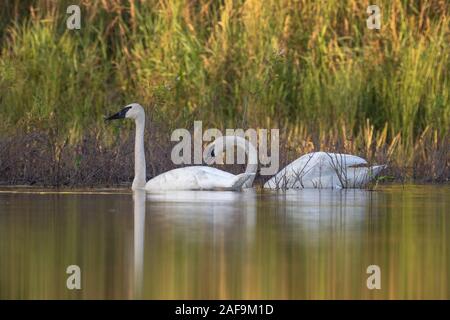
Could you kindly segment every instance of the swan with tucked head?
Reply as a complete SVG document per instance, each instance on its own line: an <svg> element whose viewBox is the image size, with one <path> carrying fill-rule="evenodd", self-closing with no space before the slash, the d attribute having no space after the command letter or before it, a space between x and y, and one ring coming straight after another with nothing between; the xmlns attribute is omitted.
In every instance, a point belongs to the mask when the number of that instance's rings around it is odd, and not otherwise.
<svg viewBox="0 0 450 320"><path fill-rule="evenodd" d="M281 170L264 184L264 188L271 189L291 189L314 188L361 188L365 186L374 178L378 175L385 165L370 166L364 159L354 155L322 152L314 152L305 155L299 158ZM236 146L247 153L248 161L246 172L256 174L258 166L258 156L255 148L250 142L243 138L238 136L224 136L218 138L206 147L205 151L207 164L210 164L219 159L221 154L224 150ZM254 176L244 183L244 188L252 187Z"/></svg>
<svg viewBox="0 0 450 320"><path fill-rule="evenodd" d="M135 138L135 149L134 154L135 160L134 164L135 168L135 174L132 186L133 190L140 189L144 189L149 192L169 190L237 190L241 189L247 180L254 177L255 173L244 173L236 175L215 168L204 166L193 166L174 169L161 174L146 182L146 169L144 145L145 112L142 106L136 103L133 103L128 105L120 111L106 119L107 121L128 118L134 120L136 125Z"/></svg>
<svg viewBox="0 0 450 320"><path fill-rule="evenodd" d="M302 156L284 168L264 184L264 188L271 189L292 189L315 188L363 188L374 178L379 174L382 169L386 167L385 165L370 166L365 159L353 155L345 154L322 152L314 152Z"/></svg>

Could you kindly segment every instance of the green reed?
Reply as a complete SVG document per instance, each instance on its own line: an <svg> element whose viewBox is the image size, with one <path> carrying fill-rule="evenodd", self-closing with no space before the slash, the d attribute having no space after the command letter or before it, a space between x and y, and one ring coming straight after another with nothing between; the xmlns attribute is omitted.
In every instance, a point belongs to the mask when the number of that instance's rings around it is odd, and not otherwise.
<svg viewBox="0 0 450 320"><path fill-rule="evenodd" d="M378 1L382 11L382 30L369 30L366 25L368 1L247 0L199 1L174 0L130 1L120 0L91 2L78 1L82 9L82 30L70 31L65 28L67 1L58 2L49 0L9 1L0 15L0 103L1 131L9 133L15 128L26 131L41 130L50 132L56 139L76 141L88 130L104 132L103 116L128 102L137 101L151 109L154 120L172 126L191 126L193 119L204 120L208 125L264 127L269 119L273 126L306 126L311 132L319 134L345 126L354 136L364 135L363 128L368 119L378 133L388 125L387 141L391 141L400 133L406 153L414 153L414 144L425 129L437 130L440 136L445 136L450 126L450 48L450 5L445 1Z"/></svg>

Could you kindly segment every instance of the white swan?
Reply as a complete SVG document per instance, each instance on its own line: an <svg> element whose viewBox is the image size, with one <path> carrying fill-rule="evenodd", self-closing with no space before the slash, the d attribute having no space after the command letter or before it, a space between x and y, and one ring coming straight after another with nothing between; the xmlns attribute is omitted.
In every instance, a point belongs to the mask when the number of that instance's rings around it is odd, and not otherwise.
<svg viewBox="0 0 450 320"><path fill-rule="evenodd" d="M248 158L247 160L247 164L245 173L254 174L244 183L243 188L251 188L258 168L258 155L256 149L253 144L244 138L239 136L222 136L217 138L205 148L206 159L205 159L208 164L214 163L214 161L218 160L218 155L228 148L236 146L241 151L246 153Z"/></svg>
<svg viewBox="0 0 450 320"><path fill-rule="evenodd" d="M163 173L146 182L146 169L144 149L144 139L145 113L143 107L136 103L128 105L117 113L105 119L108 120L129 118L134 120L136 125L135 144L135 175L132 186L133 190L140 189L144 189L149 192L168 190L239 190L249 178L253 177L255 173L246 173L235 175L218 169L205 166L195 166L179 168Z"/></svg>
<svg viewBox="0 0 450 320"><path fill-rule="evenodd" d="M345 154L321 152L314 152L305 155L294 161L284 168L264 184L264 188L273 189L291 189L314 188L361 188L367 185L386 165L369 166L366 160L357 156Z"/></svg>

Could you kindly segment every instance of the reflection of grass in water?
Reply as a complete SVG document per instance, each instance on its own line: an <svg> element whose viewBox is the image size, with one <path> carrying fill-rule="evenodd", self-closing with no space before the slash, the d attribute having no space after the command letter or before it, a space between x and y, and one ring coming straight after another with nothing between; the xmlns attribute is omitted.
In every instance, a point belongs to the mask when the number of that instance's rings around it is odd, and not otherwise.
<svg viewBox="0 0 450 320"><path fill-rule="evenodd" d="M413 298L448 298L450 284L446 275L449 255L445 245L448 240L448 221L443 221L440 228L432 227L445 216L446 197L449 190L431 188L425 193L418 188L408 186L404 188L392 188L387 192L370 192L366 203L353 203L352 198L344 196L332 206L324 198L308 210L315 208L321 211L315 215L307 210L295 212L297 207L312 205L303 200L299 203L267 202L259 205L257 224L250 243L244 241L245 228L237 225L235 230L222 230L224 237L219 237L213 244L209 238L202 239L212 244L201 248L203 255L198 256L196 241L189 238L191 233L170 227L164 233L155 231L154 238L146 243L153 249L148 251L149 260L165 262L148 267L153 271L145 283L149 298L158 298L162 292L164 298L280 299L284 298L345 299L389 298L394 299ZM382 291L369 291L365 286L367 277L366 268L372 264L380 265L382 272ZM418 213L422 212L422 206L431 214L425 218ZM174 244L167 251L160 241ZM434 193L431 200L418 199L418 194L425 198ZM208 238L208 226L200 226L205 232L204 236ZM353 200L363 198L359 192ZM337 193L352 195L353 191ZM206 265L210 266L208 270L201 269ZM159 282L163 288L159 287L154 284ZM421 259L425 253L427 261Z"/></svg>
<svg viewBox="0 0 450 320"><path fill-rule="evenodd" d="M448 130L450 126L449 89L449 7L446 2L435 0L418 4L414 1L381 1L383 22L381 32L368 30L365 23L367 2L354 1L300 2L285 3L281 1L225 1L223 5L213 1L149 1L145 2L127 1L91 2L83 7L82 31L65 30L65 9L69 2L39 1L39 10L28 11L33 1L8 1L1 13L1 23L10 27L2 34L0 60L0 111L2 132L14 135L17 131L45 133L41 148L47 148L53 182L60 180L62 152L87 136L101 141L97 148L111 143L119 134L117 128L105 129L102 116L127 102L138 101L152 107L152 123L161 124L169 129L190 126L194 118L205 120L205 126L232 127L283 127L287 145L300 155L313 148L330 151L336 148L394 163L393 172L397 178L403 176L415 178L430 175L429 180L444 180L448 175ZM79 166L84 159L72 156L73 167Z"/></svg>
<svg viewBox="0 0 450 320"><path fill-rule="evenodd" d="M237 207L230 224L214 224L208 219L192 216L193 221L181 223L187 205L153 202L147 202L144 271L144 298L196 299L217 298L230 299L331 298L350 299L389 298L394 299L449 298L450 281L448 274L450 259L448 248L450 222L447 218L449 191L447 187L397 186L382 189L378 192L352 191L333 192L332 202L326 197L330 192L315 193L317 198L302 198L300 194L258 198L255 213L249 203ZM0 206L0 298L132 298L133 225L131 196L49 195L45 197L14 194L0 197L11 204ZM67 291L65 268L70 264L79 264L82 269L83 290L76 292ZM369 291L366 287L366 267L372 264L380 265L382 275L382 291ZM202 213L206 204L190 204ZM216 205L217 215L222 211ZM254 213L253 222L248 221Z"/></svg>

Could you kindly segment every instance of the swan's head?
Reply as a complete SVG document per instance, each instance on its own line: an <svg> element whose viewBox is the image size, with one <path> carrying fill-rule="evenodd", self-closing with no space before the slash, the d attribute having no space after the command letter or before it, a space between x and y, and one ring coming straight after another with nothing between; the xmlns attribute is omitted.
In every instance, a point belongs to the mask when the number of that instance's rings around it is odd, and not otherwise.
<svg viewBox="0 0 450 320"><path fill-rule="evenodd" d="M223 136L217 137L214 141L207 145L204 152L204 157L205 161L208 165L216 163L223 164L223 159L225 150L229 150L230 147L233 148L235 147L240 148L249 156L249 162L252 164L257 164L257 152L253 144L244 138L240 136L236 135L230 135L228 136ZM250 156L253 155L254 157Z"/></svg>
<svg viewBox="0 0 450 320"><path fill-rule="evenodd" d="M217 163L221 163L223 155L223 144L221 143L217 143L217 139L215 141L207 145L205 149L204 150L204 159L207 164L210 165L214 164L217 160Z"/></svg>
<svg viewBox="0 0 450 320"><path fill-rule="evenodd" d="M127 118L133 119L137 119L145 116L145 114L144 110L142 106L136 103L132 103L123 108L122 110L106 118L105 120L109 121L111 120Z"/></svg>

